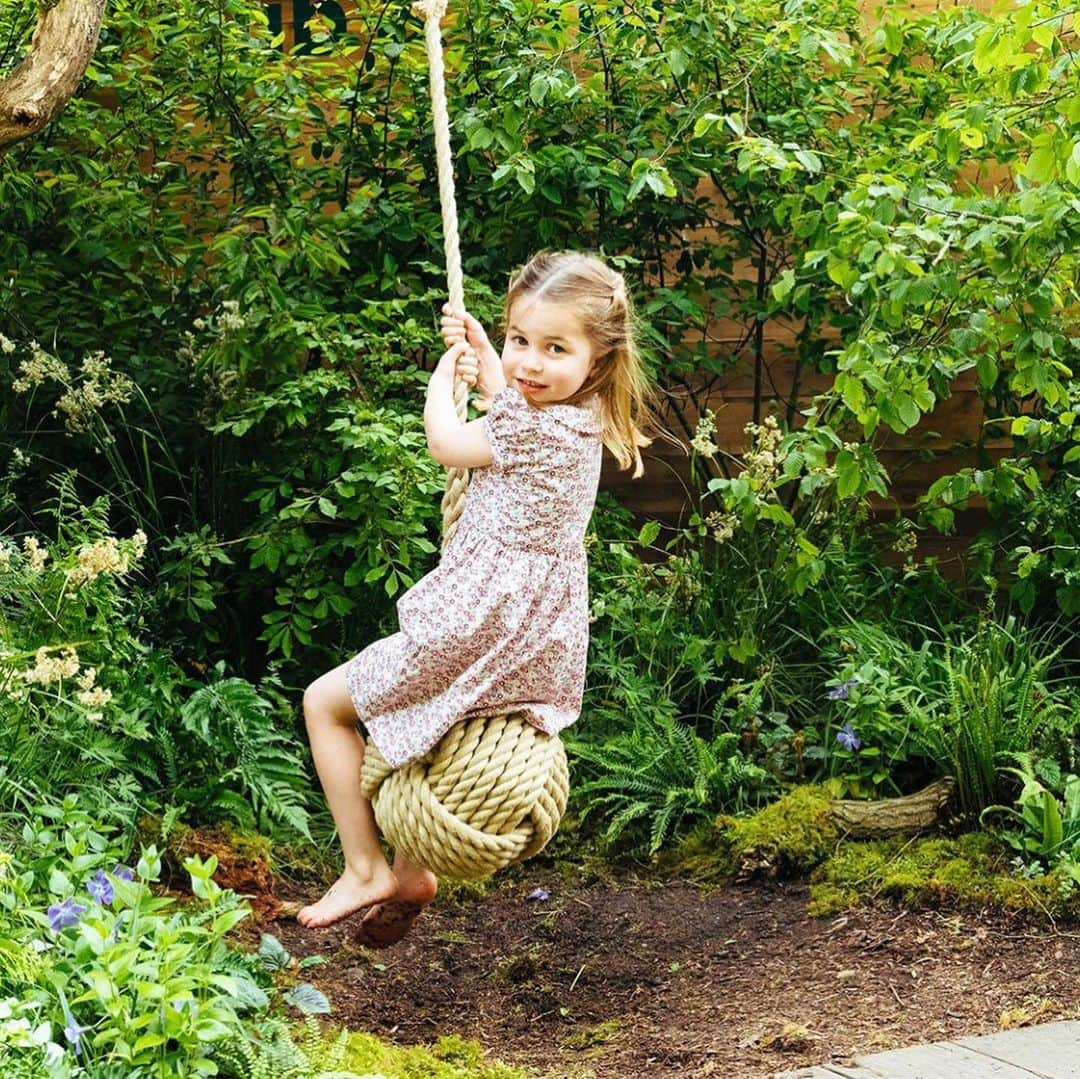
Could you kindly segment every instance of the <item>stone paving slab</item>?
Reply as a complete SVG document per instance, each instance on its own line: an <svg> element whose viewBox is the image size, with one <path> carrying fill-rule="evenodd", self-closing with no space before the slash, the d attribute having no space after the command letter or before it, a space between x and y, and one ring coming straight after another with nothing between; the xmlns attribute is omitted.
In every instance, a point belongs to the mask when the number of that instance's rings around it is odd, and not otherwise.
<svg viewBox="0 0 1080 1079"><path fill-rule="evenodd" d="M776 1079L1080 1079L1080 1020L1045 1024L983 1036L945 1041L858 1057L851 1068L833 1064L776 1074Z"/></svg>

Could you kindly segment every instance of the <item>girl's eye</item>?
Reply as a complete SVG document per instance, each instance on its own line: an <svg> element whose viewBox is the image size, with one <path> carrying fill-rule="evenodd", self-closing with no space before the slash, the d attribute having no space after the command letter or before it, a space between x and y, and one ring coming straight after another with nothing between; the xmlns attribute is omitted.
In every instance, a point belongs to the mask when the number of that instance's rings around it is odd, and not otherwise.
<svg viewBox="0 0 1080 1079"><path fill-rule="evenodd" d="M551 348L557 352L561 352L566 351L560 345L556 344L551 344Z"/></svg>

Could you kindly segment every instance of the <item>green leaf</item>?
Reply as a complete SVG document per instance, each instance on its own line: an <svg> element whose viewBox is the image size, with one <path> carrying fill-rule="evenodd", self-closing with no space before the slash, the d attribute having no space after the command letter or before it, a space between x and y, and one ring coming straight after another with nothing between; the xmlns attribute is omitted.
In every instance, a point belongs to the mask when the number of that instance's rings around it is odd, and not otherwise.
<svg viewBox="0 0 1080 1079"><path fill-rule="evenodd" d="M301 983L283 994L283 999L290 1004L306 1014L328 1014L332 1011L328 998L322 992L309 983Z"/></svg>
<svg viewBox="0 0 1080 1079"><path fill-rule="evenodd" d="M653 544L660 533L661 525L655 521L649 521L640 529L638 537L638 543L643 546L647 547Z"/></svg>
<svg viewBox="0 0 1080 1079"><path fill-rule="evenodd" d="M771 292L774 299L778 302L782 302L790 293L794 287L795 279L795 272L791 269L787 269L781 273L779 277L772 285Z"/></svg>
<svg viewBox="0 0 1080 1079"><path fill-rule="evenodd" d="M1038 148L1032 153L1023 169L1024 176L1035 183L1049 183L1056 175L1058 166L1055 150L1052 145L1046 145Z"/></svg>

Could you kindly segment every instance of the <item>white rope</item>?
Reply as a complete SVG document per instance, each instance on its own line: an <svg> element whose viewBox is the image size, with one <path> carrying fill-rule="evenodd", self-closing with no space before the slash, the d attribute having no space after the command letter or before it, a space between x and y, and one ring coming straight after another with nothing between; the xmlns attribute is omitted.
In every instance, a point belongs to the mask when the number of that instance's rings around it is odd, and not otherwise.
<svg viewBox="0 0 1080 1079"><path fill-rule="evenodd" d="M442 214L449 303L454 310L464 310L464 288L459 241L449 117L446 98L445 74L439 22L447 10L446 0L415 0L412 8L425 18L425 38L430 77L430 86L440 199ZM455 530L463 508L468 474L466 469L450 468L447 473L446 492L442 501L443 521L443 546L447 545ZM454 401L458 418L463 424L467 419L468 387L461 378L454 377Z"/></svg>

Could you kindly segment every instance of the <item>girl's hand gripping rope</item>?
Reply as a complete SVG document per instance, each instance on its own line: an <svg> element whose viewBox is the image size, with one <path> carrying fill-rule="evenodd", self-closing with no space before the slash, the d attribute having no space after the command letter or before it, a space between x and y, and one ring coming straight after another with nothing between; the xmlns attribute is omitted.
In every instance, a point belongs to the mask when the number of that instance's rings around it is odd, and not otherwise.
<svg viewBox="0 0 1080 1079"><path fill-rule="evenodd" d="M475 406L482 411L486 410L495 394L506 386L501 357L490 342L483 327L474 317L463 311L456 311L448 304L443 307L441 331L447 347L461 341L466 341L470 347L471 355L459 365L459 372L469 386L475 386L480 396Z"/></svg>

